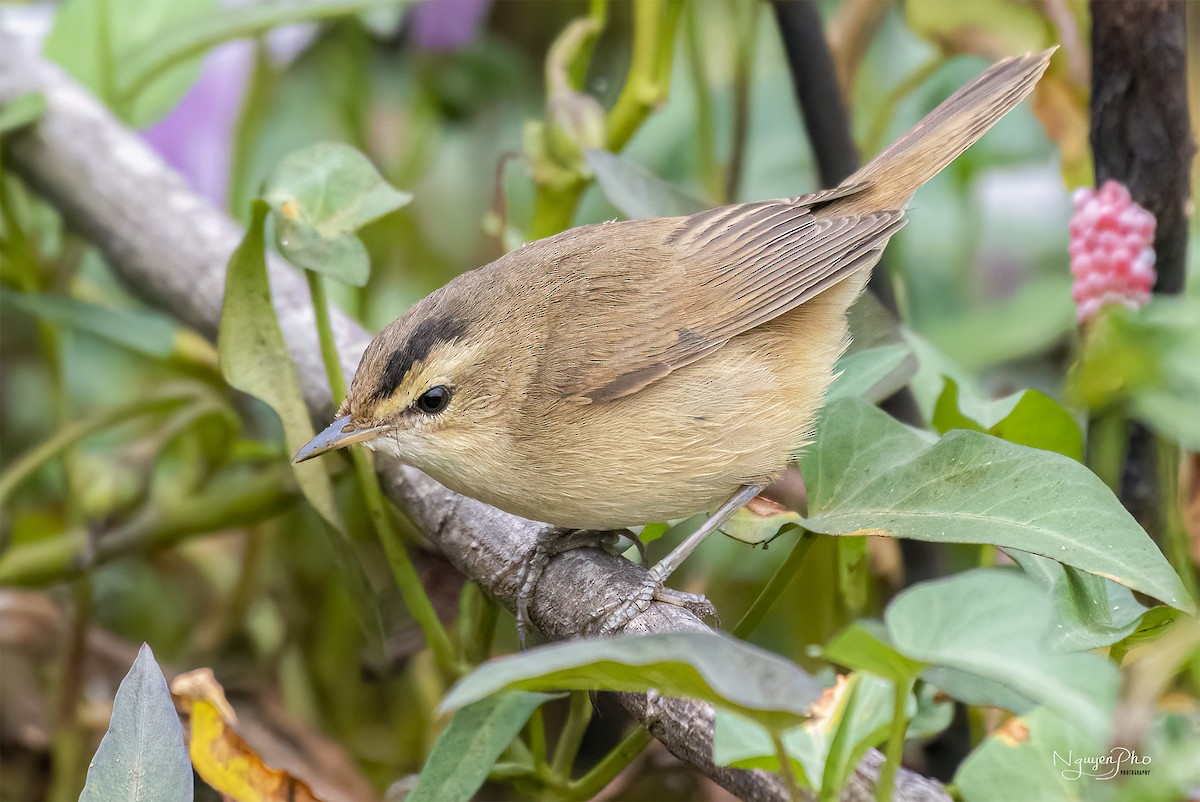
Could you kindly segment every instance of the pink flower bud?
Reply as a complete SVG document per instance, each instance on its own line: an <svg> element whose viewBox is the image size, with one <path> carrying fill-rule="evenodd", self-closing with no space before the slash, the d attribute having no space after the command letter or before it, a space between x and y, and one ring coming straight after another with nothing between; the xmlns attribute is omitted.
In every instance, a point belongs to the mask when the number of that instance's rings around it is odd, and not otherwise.
<svg viewBox="0 0 1200 802"><path fill-rule="evenodd" d="M1153 242L1156 222L1152 214L1134 203L1127 189L1111 179L1097 190L1082 188L1071 195L1074 213L1069 226L1070 240L1068 250L1074 283L1072 293L1077 309L1077 320L1082 323L1097 314L1104 305L1111 304L1136 309L1148 301L1155 281Z"/></svg>

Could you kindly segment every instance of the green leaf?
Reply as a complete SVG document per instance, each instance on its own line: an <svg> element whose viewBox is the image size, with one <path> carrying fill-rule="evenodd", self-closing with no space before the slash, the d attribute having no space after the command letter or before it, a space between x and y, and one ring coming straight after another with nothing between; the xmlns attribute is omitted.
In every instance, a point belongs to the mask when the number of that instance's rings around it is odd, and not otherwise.
<svg viewBox="0 0 1200 802"><path fill-rule="evenodd" d="M169 799L190 802L193 798L193 774L179 719L164 677L148 645L143 644L130 670L120 684L115 698L109 726L89 766L80 802L108 802L115 800L134 802L156 802Z"/></svg>
<svg viewBox="0 0 1200 802"><path fill-rule="evenodd" d="M326 274L354 286L364 286L369 278L370 265L366 249L354 233L363 226L407 204L412 196L389 185L365 156L351 146L340 143L320 143L289 154L280 163L266 183L263 197L275 212L277 241L283 255L298 267Z"/></svg>
<svg viewBox="0 0 1200 802"><path fill-rule="evenodd" d="M1200 300L1193 298L1170 299L1157 297L1137 312L1115 307L1096 318L1087 333L1079 362L1072 369L1068 384L1068 396L1073 402L1090 409L1099 409L1118 404L1127 404L1131 413L1144 420L1161 433L1175 439L1190 450L1200 450L1200 362L1195 356L1200 352Z"/></svg>
<svg viewBox="0 0 1200 802"><path fill-rule="evenodd" d="M916 696L917 708L909 723L907 734L908 738L921 740L933 738L948 728L952 722L954 713L954 704L940 689L928 682L921 682Z"/></svg>
<svg viewBox="0 0 1200 802"><path fill-rule="evenodd" d="M1045 16L1032 7L999 0L975 0L969 3L945 3L940 0L911 0L904 5L907 20L913 32L944 48L952 48L959 52L979 52L982 48L990 47L989 52L1016 53L1039 50L1052 43L1050 27Z"/></svg>
<svg viewBox="0 0 1200 802"><path fill-rule="evenodd" d="M482 699L458 710L445 731L440 735L419 776L416 786L406 798L407 802L468 802L486 779L495 762L522 729L532 713L538 706L555 697L551 695L525 692L506 692Z"/></svg>
<svg viewBox="0 0 1200 802"><path fill-rule="evenodd" d="M831 387L827 396L827 403L840 398L857 398L876 403L890 396L907 384L916 371L916 360L909 346L904 343L892 343L886 345L854 351L846 354L837 363L838 376Z"/></svg>
<svg viewBox="0 0 1200 802"><path fill-rule="evenodd" d="M584 151L585 161L595 175L602 191L611 204L629 219L683 216L705 210L709 205L693 197L680 188L665 181L629 159L597 148L589 148Z"/></svg>
<svg viewBox="0 0 1200 802"><path fill-rule="evenodd" d="M866 750L885 740L892 719L894 691L892 683L867 674L854 674L839 678L837 685L826 690L812 720L783 732L782 741L798 777L810 788L824 796L839 790ZM769 731L749 718L727 710L717 710L713 743L714 764L779 772L779 760ZM909 716L916 712L916 702L910 696L907 707Z"/></svg>
<svg viewBox="0 0 1200 802"><path fill-rule="evenodd" d="M138 95L160 75L201 56L215 46L232 40L254 38L275 28L291 24L355 15L375 8L405 5L405 0L294 0L290 2L267 2L242 5L222 4L218 10L188 18L187 23L164 29L142 47L119 54L117 95L124 98L131 94ZM93 0L75 0L87 4L101 4ZM175 0L155 0L161 3L170 3ZM121 0L128 3L141 0Z"/></svg>
<svg viewBox="0 0 1200 802"><path fill-rule="evenodd" d="M970 393L960 393L959 384L947 376L943 391L936 403L933 419L934 428L943 433L957 428L984 432L1010 442L1058 453L1081 462L1083 458L1083 432L1075 418L1057 402L1036 390L1027 389L996 400L987 400L973 397Z"/></svg>
<svg viewBox="0 0 1200 802"><path fill-rule="evenodd" d="M8 133L35 123L45 112L46 104L44 95L39 91L22 95L0 107L0 134Z"/></svg>
<svg viewBox="0 0 1200 802"><path fill-rule="evenodd" d="M1141 617L1134 632L1112 646L1108 655L1114 662L1121 663L1130 650L1137 646L1158 640L1182 614L1173 608L1165 606L1159 606L1150 609Z"/></svg>
<svg viewBox="0 0 1200 802"><path fill-rule="evenodd" d="M1027 578L1008 569L978 569L940 580L922 583L900 593L885 610L885 624L895 649L911 659L957 670L1001 684L1023 696L1060 712L1093 732L1108 732L1120 677L1115 665L1090 653L1056 653L1049 647L1054 625L1052 599Z"/></svg>
<svg viewBox="0 0 1200 802"><path fill-rule="evenodd" d="M1010 721L987 737L982 744L967 757L956 774L955 780L966 802L1010 802L1015 799L1034 800L1093 800L1098 789L1089 777L1075 774L1081 768L1072 761L1108 755L1106 742L1097 732L1083 730L1051 709L1041 707Z"/></svg>
<svg viewBox="0 0 1200 802"><path fill-rule="evenodd" d="M859 401L841 400L826 407L816 443L801 456L800 465L809 490L810 514L803 524L810 531L827 534L878 535L942 542L989 544L1031 552L1106 577L1182 609L1190 609L1193 604L1177 575L1147 534L1094 474L1077 462L1057 454L1008 443L980 433L956 430L930 445L924 435L893 420L886 413Z"/></svg>
<svg viewBox="0 0 1200 802"><path fill-rule="evenodd" d="M221 373L229 385L262 400L276 412L282 424L288 453L294 453L313 437L314 431L300 390L299 379L280 328L271 299L266 265L264 228L268 207L263 201L254 201L252 220L242 241L232 255L227 268L224 298L218 336L218 354ZM356 554L335 502L327 460L309 460L292 467L302 493L338 539L331 546L364 624L374 621L374 632L382 632L378 609L373 602L368 582L361 566L352 556Z"/></svg>
<svg viewBox="0 0 1200 802"><path fill-rule="evenodd" d="M1037 706L1034 701L1001 682L944 666L931 666L922 673L923 680L937 687L947 695L969 706L982 707L999 707L1019 714L1029 711Z"/></svg>
<svg viewBox="0 0 1200 802"><path fill-rule="evenodd" d="M729 710L717 708L714 721L713 760L715 765L750 770L759 769L778 773L780 765L775 747L768 729L747 717ZM787 730L782 736L785 748L792 759L794 772L803 787L815 790L815 784L809 777L809 771L799 756L808 744L799 742L807 736L798 734L805 728L801 727Z"/></svg>
<svg viewBox="0 0 1200 802"><path fill-rule="evenodd" d="M895 650L890 643L886 630L880 621L863 620L854 623L835 637L821 650L822 658L855 670L864 671L894 682L908 683L915 679L925 667L923 663L911 660Z"/></svg>
<svg viewBox="0 0 1200 802"><path fill-rule="evenodd" d="M169 320L153 312L104 306L70 297L46 293L17 293L0 287L0 302L12 305L31 315L102 338L142 355L165 361L175 354L177 329Z"/></svg>
<svg viewBox="0 0 1200 802"><path fill-rule="evenodd" d="M869 674L853 674L850 679L851 688L848 699L840 711L840 721L836 718L831 721L832 737L824 760L822 790L828 793L843 787L847 778L868 749L881 743L886 739L893 717L896 687L892 683ZM915 700L906 692L905 716L911 718L916 712Z"/></svg>
<svg viewBox="0 0 1200 802"><path fill-rule="evenodd" d="M514 689L541 691L576 690L602 690L636 692L655 691L665 696L693 698L738 711L771 727L784 727L802 720L821 689L802 669L776 655L723 634L708 632L674 632L661 634L582 640L547 646L487 662L452 688L441 704L444 710L456 709L503 690Z"/></svg>
<svg viewBox="0 0 1200 802"><path fill-rule="evenodd" d="M118 97L118 65L151 46L168 32L191 27L217 11L217 0L69 0L56 12L54 24L45 42L45 52L75 78L109 104L120 117L135 127L143 127L157 121L176 105L200 74L202 52L156 74L143 91L127 102Z"/></svg>
<svg viewBox="0 0 1200 802"><path fill-rule="evenodd" d="M753 546L768 543L784 532L796 527L802 519L799 514L781 505L771 507L751 509L747 506L740 509L722 526L720 531L727 536ZM699 526L690 527L692 532Z"/></svg>
<svg viewBox="0 0 1200 802"><path fill-rule="evenodd" d="M1046 558L1013 549L1005 551L1021 567L1025 574L1053 596L1056 609L1056 624L1051 646L1058 651L1080 651L1112 645L1134 632L1148 608L1140 603L1128 589L1114 582Z"/></svg>

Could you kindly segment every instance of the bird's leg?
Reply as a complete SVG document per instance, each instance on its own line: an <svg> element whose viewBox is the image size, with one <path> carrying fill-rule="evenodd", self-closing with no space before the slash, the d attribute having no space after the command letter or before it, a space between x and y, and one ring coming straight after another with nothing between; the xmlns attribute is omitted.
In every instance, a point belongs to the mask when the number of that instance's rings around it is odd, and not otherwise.
<svg viewBox="0 0 1200 802"><path fill-rule="evenodd" d="M620 541L622 537L628 538L636 546L644 565L646 558L645 546L637 536L628 530L614 531L567 530L547 525L539 532L533 548L521 567L517 577L519 585L516 614L518 641L521 649L526 648L526 634L532 622L529 615L529 605L535 588L550 561L555 557L566 552L582 548L593 547L611 551Z"/></svg>
<svg viewBox="0 0 1200 802"><path fill-rule="evenodd" d="M711 605L701 596L664 588L664 582L679 566L710 534L718 529L747 503L765 489L766 485L747 485L739 490L693 533L663 559L651 568L638 593L632 598L624 600L611 610L603 613L599 628L600 634L612 634L622 629L639 614L647 610L654 600L686 607L698 607L711 610Z"/></svg>

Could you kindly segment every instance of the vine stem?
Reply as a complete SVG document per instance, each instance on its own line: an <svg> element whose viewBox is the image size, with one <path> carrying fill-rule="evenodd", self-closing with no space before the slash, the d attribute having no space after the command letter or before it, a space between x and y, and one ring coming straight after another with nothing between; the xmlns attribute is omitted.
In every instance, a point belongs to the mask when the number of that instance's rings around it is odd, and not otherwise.
<svg viewBox="0 0 1200 802"><path fill-rule="evenodd" d="M814 534L802 530L792 550L776 570L766 585L732 631L734 637L743 639L756 629L789 583L793 579L816 539Z"/></svg>
<svg viewBox="0 0 1200 802"><path fill-rule="evenodd" d="M803 798L792 764L779 731L771 728L771 736L780 765L780 773L785 782L790 800L794 802L800 802Z"/></svg>
<svg viewBox="0 0 1200 802"><path fill-rule="evenodd" d="M555 747L551 765L555 774L569 781L576 757L591 718L592 708L588 693L584 692L576 692L571 695L568 717Z"/></svg>
<svg viewBox="0 0 1200 802"><path fill-rule="evenodd" d="M405 604L422 631L442 675L450 680L456 678L464 672L455 657L451 641L422 585L413 563L390 516L369 457L363 450L353 448L348 450L369 517L383 548L392 573ZM311 295L321 352L334 399L339 403L345 398L347 389L333 333L324 276L306 269L305 273Z"/></svg>
<svg viewBox="0 0 1200 802"><path fill-rule="evenodd" d="M580 779L567 785L571 799L591 799L612 782L645 748L653 738L647 729L639 727L632 731L610 752L595 766Z"/></svg>
<svg viewBox="0 0 1200 802"><path fill-rule="evenodd" d="M671 75L673 46L677 24L682 10L682 3L677 0L641 0L633 6L634 21L633 50L629 70L624 86L607 118L605 139L607 150L616 153L623 148L646 119L667 96ZM568 176L537 184L533 216L527 232L527 239L538 239L561 232L570 226L581 196L591 183L592 175L575 172ZM603 24L606 6L602 3L593 3L590 13ZM577 59L570 70L582 69L583 59Z"/></svg>
<svg viewBox="0 0 1200 802"><path fill-rule="evenodd" d="M894 698L892 724L885 751L885 761L881 768L876 788L876 798L878 802L891 802L892 798L896 774L902 760L904 744L908 726L907 713L907 702L911 681L896 681L893 686Z"/></svg>
<svg viewBox="0 0 1200 802"><path fill-rule="evenodd" d="M614 152L621 150L629 141L645 119L666 97L669 88L674 35L682 4L671 0L644 0L634 5L634 42L628 77L609 116L607 142L609 149Z"/></svg>

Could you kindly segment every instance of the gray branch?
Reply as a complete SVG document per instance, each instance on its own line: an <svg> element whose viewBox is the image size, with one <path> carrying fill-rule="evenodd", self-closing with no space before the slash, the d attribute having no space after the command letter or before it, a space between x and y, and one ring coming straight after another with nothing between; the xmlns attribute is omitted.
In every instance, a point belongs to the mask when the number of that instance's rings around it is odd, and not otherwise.
<svg viewBox="0 0 1200 802"><path fill-rule="evenodd" d="M0 106L32 91L44 93L48 109L38 124L9 138L4 151L12 170L59 209L69 225L99 247L114 268L135 291L209 337L215 336L221 311L225 265L243 233L235 222L202 200L134 133L122 126L97 100L11 32L0 31ZM509 609L515 608L517 571L533 544L539 525L453 493L413 468L388 463L380 471L390 496L407 510L431 540L457 568ZM597 611L636 592L644 570L594 549L565 554L551 562L531 601L531 618L550 639L568 639L587 632ZM682 700L649 700L644 696L623 693L620 704L671 751L744 800L785 800L788 794L780 781L769 773L715 767L711 759L713 712L707 705ZM331 412L330 394L316 340L313 312L305 281L285 263L273 258L268 266L279 321L300 374L308 407L316 420L327 421ZM706 624L680 608L656 604L627 628L633 633L704 628ZM343 314L334 314L334 326L345 372L350 375L371 336ZM897 779L896 799L949 799L940 784L904 770ZM854 800L872 797L880 763L878 752L866 756L845 795Z"/></svg>

